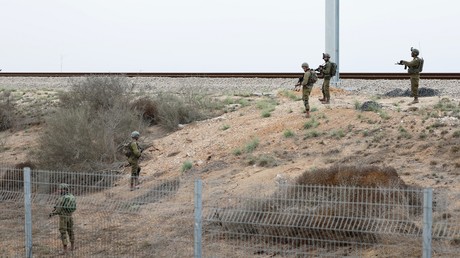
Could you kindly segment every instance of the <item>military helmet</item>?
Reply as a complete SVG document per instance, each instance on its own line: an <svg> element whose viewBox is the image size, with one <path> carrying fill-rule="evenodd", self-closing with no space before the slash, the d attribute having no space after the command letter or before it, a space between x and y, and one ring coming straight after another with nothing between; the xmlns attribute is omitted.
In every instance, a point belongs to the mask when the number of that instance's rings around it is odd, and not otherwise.
<svg viewBox="0 0 460 258"><path fill-rule="evenodd" d="M330 58L330 55L327 53L323 53L323 59L326 58Z"/></svg>
<svg viewBox="0 0 460 258"><path fill-rule="evenodd" d="M133 131L131 134L131 138L139 138L140 134L138 131Z"/></svg>
<svg viewBox="0 0 460 258"><path fill-rule="evenodd" d="M65 183L63 183L59 185L58 188L60 190L68 190L69 189L69 185Z"/></svg>
<svg viewBox="0 0 460 258"><path fill-rule="evenodd" d="M414 48L411 48L411 53L412 53L417 56L419 55L419 50Z"/></svg>
<svg viewBox="0 0 460 258"><path fill-rule="evenodd" d="M302 63L301 67L304 67L309 68L309 64L305 62L303 63Z"/></svg>

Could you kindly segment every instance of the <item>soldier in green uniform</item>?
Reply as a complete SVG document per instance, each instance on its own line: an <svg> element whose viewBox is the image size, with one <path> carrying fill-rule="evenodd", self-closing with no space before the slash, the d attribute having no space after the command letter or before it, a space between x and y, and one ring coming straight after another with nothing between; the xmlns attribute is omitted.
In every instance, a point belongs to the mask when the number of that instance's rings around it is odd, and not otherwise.
<svg viewBox="0 0 460 258"><path fill-rule="evenodd" d="M131 175L130 190L132 191L139 188L139 173L140 175L139 159L141 155L142 150L138 144L138 140L141 134L137 131L133 131L131 134L132 141L129 143L129 147L130 153L128 157L128 161L131 167Z"/></svg>
<svg viewBox="0 0 460 258"><path fill-rule="evenodd" d="M60 196L53 210L48 216L51 217L55 215L59 215L59 230L63 247L63 250L59 253L63 255L67 253L68 249L67 233L69 238L70 244L70 249L72 252L75 248L75 240L74 231L73 227L74 223L72 215L76 208L76 201L74 195L69 192L69 184L60 184L58 189Z"/></svg>
<svg viewBox="0 0 460 258"><path fill-rule="evenodd" d="M326 63L324 65L320 66L320 72L323 76L322 92L323 96L319 101L324 104L329 104L330 102L330 91L329 93L330 82L332 75L331 76L332 69L332 65L330 61L330 55L327 53L323 53L323 59Z"/></svg>
<svg viewBox="0 0 460 258"><path fill-rule="evenodd" d="M411 48L411 53L412 61L408 61L402 60L397 64L404 65L406 69L407 68L408 68L408 72L410 76L412 97L413 95L414 99L411 103L412 104L418 103L419 102L418 97L418 90L420 77L420 73L421 59L417 56L419 56L419 50L414 48Z"/></svg>
<svg viewBox="0 0 460 258"><path fill-rule="evenodd" d="M306 118L309 118L310 116L309 96L312 90L314 82L311 81L312 73L315 73L309 67L308 63L304 62L301 66L304 71L304 75L295 86L295 90L298 91L300 90L300 86L302 86L302 100L303 100L306 112Z"/></svg>

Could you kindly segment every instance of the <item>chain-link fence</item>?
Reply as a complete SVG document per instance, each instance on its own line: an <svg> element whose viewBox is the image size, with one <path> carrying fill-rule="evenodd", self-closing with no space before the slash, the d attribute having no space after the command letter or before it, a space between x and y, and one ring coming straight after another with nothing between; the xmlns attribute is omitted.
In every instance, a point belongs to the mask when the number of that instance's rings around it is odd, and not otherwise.
<svg viewBox="0 0 460 258"><path fill-rule="evenodd" d="M71 253L73 257L273 257L448 257L456 257L460 250L460 237L458 192L410 188L368 188L290 185L282 184L275 186L258 185L243 193L222 187L225 182L218 180L195 180L190 176L158 180L154 178L144 180L139 190L129 191L129 176L115 172L97 173L77 173L35 170L30 171L30 180L21 169L0 167L0 251L4 257L26 257L32 254L36 257L53 257L62 249L57 216L48 217L59 196L56 191L59 183L67 183L77 199L77 210L74 214L75 243L76 249ZM31 188L26 187L29 180Z"/></svg>

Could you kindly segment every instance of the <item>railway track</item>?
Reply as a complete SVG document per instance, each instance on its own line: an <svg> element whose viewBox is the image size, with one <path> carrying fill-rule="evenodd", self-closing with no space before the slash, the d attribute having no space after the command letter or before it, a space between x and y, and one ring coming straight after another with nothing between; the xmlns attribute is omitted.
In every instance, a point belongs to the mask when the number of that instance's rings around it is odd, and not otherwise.
<svg viewBox="0 0 460 258"><path fill-rule="evenodd" d="M179 73L155 72L128 72L124 73L118 72L0 72L0 77L80 77L93 75L96 76L121 75L131 77L192 77L215 78L297 78L303 74L301 73L185 73L187 72ZM409 75L406 73L340 73L340 79L364 79L371 80L382 79L393 80L408 79ZM457 80L460 80L460 73L421 73L421 79Z"/></svg>

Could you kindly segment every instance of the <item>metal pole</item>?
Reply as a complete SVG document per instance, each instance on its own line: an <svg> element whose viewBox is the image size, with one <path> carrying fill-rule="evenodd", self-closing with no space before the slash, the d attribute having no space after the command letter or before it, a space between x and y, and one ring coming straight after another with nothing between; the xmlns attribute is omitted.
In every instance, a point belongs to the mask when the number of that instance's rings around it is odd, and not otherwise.
<svg viewBox="0 0 460 258"><path fill-rule="evenodd" d="M23 169L24 175L24 192L25 226L25 246L26 256L27 258L31 258L32 256L32 225L31 202L31 171L29 167L27 167Z"/></svg>
<svg viewBox="0 0 460 258"><path fill-rule="evenodd" d="M432 224L433 220L432 213L432 202L433 192L432 188L427 188L429 189L424 189L424 195L423 218L423 258L431 258L432 252Z"/></svg>
<svg viewBox="0 0 460 258"><path fill-rule="evenodd" d="M339 73L340 69L339 50L339 29L340 25L339 18L339 0L326 0L325 5L326 3L325 26L325 36L326 52L331 55L331 61L337 64L337 75L331 78L331 83L335 85L339 83L340 78Z"/></svg>
<svg viewBox="0 0 460 258"><path fill-rule="evenodd" d="M195 214L194 233L194 257L197 258L201 258L202 256L202 183L201 179L195 179L194 203Z"/></svg>

